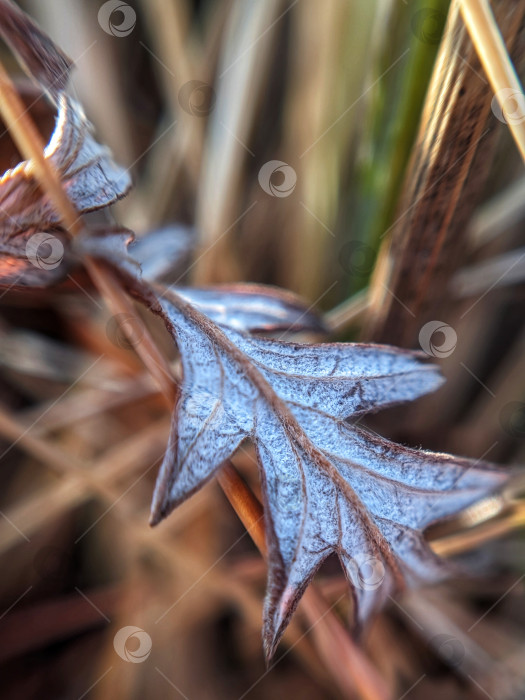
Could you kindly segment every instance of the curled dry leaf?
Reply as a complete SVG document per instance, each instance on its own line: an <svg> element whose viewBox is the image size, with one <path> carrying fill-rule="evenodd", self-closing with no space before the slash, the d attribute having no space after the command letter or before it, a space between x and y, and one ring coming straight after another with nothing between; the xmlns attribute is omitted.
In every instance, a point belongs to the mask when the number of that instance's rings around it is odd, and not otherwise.
<svg viewBox="0 0 525 700"><path fill-rule="evenodd" d="M501 485L506 479L504 472L487 464L401 447L346 421L397 402L411 400L438 387L442 380L436 367L425 363L421 354L383 346L352 344L301 345L250 336L225 325L219 326L181 297L166 289L158 298L160 312L182 355L183 379L167 450L158 478L152 506L152 523L156 523L203 485L247 437L253 440L259 460L269 549L269 575L264 617L264 639L267 656L271 656L304 590L323 561L332 553L338 554L352 588L358 626L407 580L435 580L447 573L447 566L434 555L422 536L422 529L436 519L455 513Z"/></svg>
<svg viewBox="0 0 525 700"><path fill-rule="evenodd" d="M78 212L82 214L109 206L127 193L131 185L129 174L114 163L108 149L94 141L92 127L79 104L65 94L73 63L36 24L10 0L0 0L0 35L11 47L32 78L48 93L56 110L56 124L44 153L60 177L65 191ZM32 161L23 161L4 173L0 179L0 286L19 287L40 287L55 283L65 275L70 261L69 240L61 225L61 217L48 197L40 188L34 174Z"/></svg>
<svg viewBox="0 0 525 700"><path fill-rule="evenodd" d="M55 283L66 273L69 259L67 234L60 228L60 216L47 196L38 187L30 161L23 161L13 168L5 172L0 179L0 286L44 286ZM79 104L62 93L58 100L58 110L55 127L45 151L45 157L51 161L59 174L66 192L80 214L104 208L124 196L132 185L127 171L115 164L108 149L95 141L92 134L92 128Z"/></svg>
<svg viewBox="0 0 525 700"><path fill-rule="evenodd" d="M108 206L124 196L132 185L128 173L113 162L108 148L97 143L92 136L92 128L79 104L64 94L59 98L55 129L45 150L45 157L50 160L60 176L66 193L81 214ZM30 161L24 161L2 175L0 182L0 225L3 235L13 236L29 229L42 230L60 224L60 216L47 196L41 192L37 184Z"/></svg>
<svg viewBox="0 0 525 700"><path fill-rule="evenodd" d="M0 0L0 36L10 47L17 56L28 74L32 77L54 97L66 89L73 63L39 27L36 23L10 0Z"/></svg>

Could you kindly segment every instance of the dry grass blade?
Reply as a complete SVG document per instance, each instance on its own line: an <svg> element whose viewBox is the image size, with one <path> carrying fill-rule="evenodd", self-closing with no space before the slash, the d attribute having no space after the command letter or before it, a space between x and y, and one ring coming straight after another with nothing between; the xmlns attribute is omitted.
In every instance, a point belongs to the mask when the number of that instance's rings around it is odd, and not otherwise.
<svg viewBox="0 0 525 700"><path fill-rule="evenodd" d="M25 427L12 418L0 411L0 428L1 434L17 444L38 460L44 463L52 470L68 478L63 493L59 493L57 504L58 508L66 504L69 499L74 503L78 497L86 498L86 492L95 492L109 508L126 524L130 536L159 554L175 573L181 569L188 572L190 578L198 579L204 567L195 555L190 555L190 549L185 552L171 546L169 529L163 537L144 527L146 516L144 512L138 512L132 504L122 502L123 493L112 484L108 483L129 467L129 460L116 461L112 454L107 460L112 464L114 473L107 474L108 470L103 461L99 470L107 475L103 480L98 474L54 445L40 438L31 436ZM221 582L221 575L216 571L214 576L209 578L209 585L221 596L239 596L239 600L251 606L252 613L259 617L259 604L244 587L236 585L233 581L226 585ZM125 446L125 452L129 450L136 455L136 445ZM75 483L82 484L82 493L78 494L75 488ZM160 450L155 461L151 463L150 470L155 466L162 450ZM53 517L56 513L51 509L44 517ZM145 445L141 439L142 447L149 450L151 445ZM32 525L36 527L42 522L37 519ZM141 459L141 467L145 462ZM42 500L37 496L36 501Z"/></svg>
<svg viewBox="0 0 525 700"><path fill-rule="evenodd" d="M417 330L435 313L444 300L443 292L466 247L466 224L486 180L494 150L496 129L490 132L488 121L491 111L492 91L480 73L481 67L463 21L458 0L453 0L443 40L427 95L418 138L412 155L396 217L381 248L380 261L373 278L370 293L371 305L365 331L366 338L409 346L414 342ZM525 8L507 0L503 0L494 7L505 41L511 51L516 48Z"/></svg>
<svg viewBox="0 0 525 700"><path fill-rule="evenodd" d="M233 244L236 224L243 214L239 207L242 175L249 150L246 145L264 82L266 70L271 56L271 32L275 30L274 25L285 4L279 0L269 0L262 4L234 3L228 31L229 40L226 45L218 68L219 74L216 90L216 104L210 115L210 128L207 156L203 164L197 207L197 224L201 238L202 253L197 259L195 269L195 280L200 284L215 282L229 282L239 279L240 263ZM216 264L220 258L221 266Z"/></svg>
<svg viewBox="0 0 525 700"><path fill-rule="evenodd" d="M369 305L368 294L368 290L358 293L349 299L325 314L325 321L328 327L333 334L339 334L348 329L351 325L363 320Z"/></svg>
<svg viewBox="0 0 525 700"><path fill-rule="evenodd" d="M523 89L506 49L505 43L487 0L460 0L462 13L467 27L481 62L493 89L502 111L506 115L509 97L517 102L519 111L523 112L524 100ZM525 126L522 119L513 119L511 114L507 122L523 159L525 160Z"/></svg>
<svg viewBox="0 0 525 700"><path fill-rule="evenodd" d="M440 556L453 556L475 548L493 539L499 538L508 533L525 526L525 502L521 501L507 506L499 516L495 518L491 517L488 521L480 524L470 529L463 529L459 531L432 541L432 547Z"/></svg>
<svg viewBox="0 0 525 700"><path fill-rule="evenodd" d="M522 221L525 216L525 178L520 178L501 193L481 206L479 210L473 216L469 224L469 235L473 246L480 247L503 235L515 225Z"/></svg>

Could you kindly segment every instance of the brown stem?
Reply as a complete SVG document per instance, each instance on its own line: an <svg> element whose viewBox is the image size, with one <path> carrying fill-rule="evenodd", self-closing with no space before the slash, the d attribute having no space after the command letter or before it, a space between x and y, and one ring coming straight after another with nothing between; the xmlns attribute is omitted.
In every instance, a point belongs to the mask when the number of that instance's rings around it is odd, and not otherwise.
<svg viewBox="0 0 525 700"><path fill-rule="evenodd" d="M231 462L227 461L222 468L218 475L218 480L221 487L232 506L263 557L267 558L267 547L264 523L264 514L262 506L258 500L240 476Z"/></svg>
<svg viewBox="0 0 525 700"><path fill-rule="evenodd" d="M154 378L163 394L171 411L176 398L177 387L168 362L157 346L144 324L139 320L142 335L139 343L133 343L133 347ZM115 276L108 270L100 265L93 259L87 258L85 263L91 277L113 313L123 314L137 318L137 313L133 303L123 290ZM128 327L123 323L122 328L125 333ZM130 328L130 340L133 341L132 335L133 331Z"/></svg>

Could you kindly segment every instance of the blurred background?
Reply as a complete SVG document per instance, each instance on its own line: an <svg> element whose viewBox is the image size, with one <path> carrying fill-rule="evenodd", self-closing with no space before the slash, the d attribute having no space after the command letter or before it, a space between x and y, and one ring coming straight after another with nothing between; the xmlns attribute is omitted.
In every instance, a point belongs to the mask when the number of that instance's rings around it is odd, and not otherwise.
<svg viewBox="0 0 525 700"><path fill-rule="evenodd" d="M132 2L89 0L29 0L19 3L76 63L71 90L82 103L100 141L133 176L134 190L112 209L115 220L142 236L165 229L165 279L199 285L240 281L271 283L298 293L325 318L331 339L388 343L421 349L440 363L448 381L440 391L409 406L383 411L368 423L381 434L406 444L512 465L518 472L525 461L525 182L523 164L464 27L457 3L443 0L136 0ZM350 696L322 661L306 620L298 613L269 670L264 665L260 629L267 569L217 484L212 482L155 529L148 528L148 511L154 480L166 443L170 418L157 388L83 270L77 268L56 288L35 292L4 290L0 296L0 567L0 673L4 699L142 698L316 698L365 697L357 691ZM521 698L525 695L523 480L427 534L437 552L468 566L470 576L406 595L377 618L361 643L394 698ZM500 0L491 4L519 75L525 67L524 2ZM348 613L347 586L335 561L320 571L318 585L343 621ZM254 491L259 492L256 461L249 445L233 461ZM1 57L29 101L32 95L13 57L2 44ZM38 102L31 111L46 138L53 131L53 113ZM4 133L0 144L3 169L16 165L17 157ZM166 340L156 322L145 319L161 344ZM171 264L183 249L187 255L183 266ZM525 122L516 103L513 119Z"/></svg>

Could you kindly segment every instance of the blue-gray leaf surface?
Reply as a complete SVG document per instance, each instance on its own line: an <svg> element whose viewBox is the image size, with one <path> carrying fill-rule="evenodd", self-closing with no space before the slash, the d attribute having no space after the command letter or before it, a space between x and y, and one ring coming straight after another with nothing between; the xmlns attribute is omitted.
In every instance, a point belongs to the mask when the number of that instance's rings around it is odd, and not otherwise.
<svg viewBox="0 0 525 700"><path fill-rule="evenodd" d="M354 597L356 624L360 624L407 580L436 580L447 573L447 567L432 553L421 532L430 522L459 511L505 482L505 473L488 464L402 447L350 423L346 420L399 402L411 400L436 389L442 381L437 367L427 364L421 354L389 347L346 343L301 345L252 336L225 325L217 325L176 293L166 292L160 299L163 317L181 352L183 379L166 454L159 474L152 507L152 523L156 523L209 480L222 463L249 437L255 443L260 469L269 552L268 588L264 614L264 639L267 656L271 656L301 596L319 566L332 552L337 554L348 577Z"/></svg>
<svg viewBox="0 0 525 700"><path fill-rule="evenodd" d="M326 334L326 329L319 315L306 306L303 300L293 294L282 289L265 285L242 283L220 285L203 288L193 287L173 287L173 291L190 303L217 324L231 327L237 330L247 330L251 332L275 333L279 331L283 333L305 331Z"/></svg>

